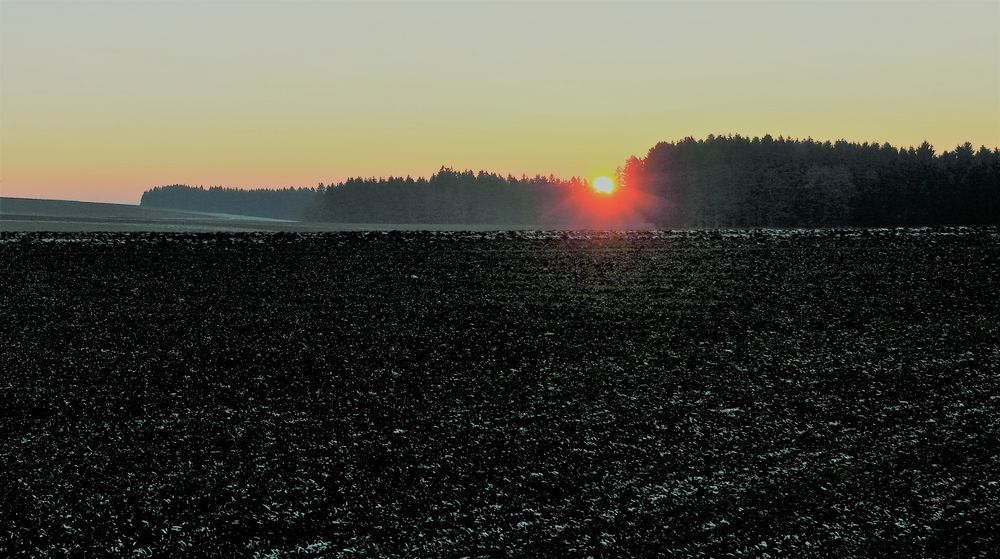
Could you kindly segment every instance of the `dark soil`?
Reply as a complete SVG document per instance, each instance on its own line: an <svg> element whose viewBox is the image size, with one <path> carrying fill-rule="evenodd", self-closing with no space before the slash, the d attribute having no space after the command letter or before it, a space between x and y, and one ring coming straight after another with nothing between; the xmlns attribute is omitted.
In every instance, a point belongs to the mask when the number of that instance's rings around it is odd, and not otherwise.
<svg viewBox="0 0 1000 559"><path fill-rule="evenodd" d="M589 556L989 556L1000 543L1000 230L982 229L632 234L435 234L431 233L184 235L150 234L0 235L0 557L86 556Z"/></svg>

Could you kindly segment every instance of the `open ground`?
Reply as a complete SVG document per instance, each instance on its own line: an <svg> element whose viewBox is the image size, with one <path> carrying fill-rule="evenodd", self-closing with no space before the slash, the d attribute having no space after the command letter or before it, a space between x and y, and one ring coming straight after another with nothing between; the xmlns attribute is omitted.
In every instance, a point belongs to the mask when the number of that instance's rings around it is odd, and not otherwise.
<svg viewBox="0 0 1000 559"><path fill-rule="evenodd" d="M1000 544L994 528L1000 523L1000 230L982 229L622 233L512 233L0 234L0 556L204 554L267 557L548 555L552 556L685 554L691 556L983 556Z"/></svg>

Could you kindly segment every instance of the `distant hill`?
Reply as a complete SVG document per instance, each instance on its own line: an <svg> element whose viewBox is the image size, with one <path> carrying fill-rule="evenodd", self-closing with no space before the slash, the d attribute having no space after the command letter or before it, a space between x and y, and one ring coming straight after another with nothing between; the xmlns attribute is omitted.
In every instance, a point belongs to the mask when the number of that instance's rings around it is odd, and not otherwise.
<svg viewBox="0 0 1000 559"><path fill-rule="evenodd" d="M216 213L146 208L134 205L73 201L0 197L0 231L174 231L183 232L282 230L295 223L282 220Z"/></svg>
<svg viewBox="0 0 1000 559"><path fill-rule="evenodd" d="M131 219L189 219L193 216L192 212L145 208L135 205L125 204L22 198L0 197L0 215L13 216L62 217L70 218Z"/></svg>
<svg viewBox="0 0 1000 559"><path fill-rule="evenodd" d="M426 230L443 231L491 231L499 229L534 229L538 227L512 227L493 224L414 224L303 222L231 214L147 208L134 205L57 200L13 198L0 197L0 233L18 232L160 232L199 233L230 232L293 232Z"/></svg>

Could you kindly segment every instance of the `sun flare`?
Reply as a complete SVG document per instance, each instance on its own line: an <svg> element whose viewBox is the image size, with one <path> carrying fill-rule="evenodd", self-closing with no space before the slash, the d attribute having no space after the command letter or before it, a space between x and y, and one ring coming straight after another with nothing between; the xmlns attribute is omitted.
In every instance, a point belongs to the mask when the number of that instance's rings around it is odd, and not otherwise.
<svg viewBox="0 0 1000 559"><path fill-rule="evenodd" d="M593 180L592 185L595 192L603 194L611 194L614 190L615 185L611 178L604 176L599 176Z"/></svg>

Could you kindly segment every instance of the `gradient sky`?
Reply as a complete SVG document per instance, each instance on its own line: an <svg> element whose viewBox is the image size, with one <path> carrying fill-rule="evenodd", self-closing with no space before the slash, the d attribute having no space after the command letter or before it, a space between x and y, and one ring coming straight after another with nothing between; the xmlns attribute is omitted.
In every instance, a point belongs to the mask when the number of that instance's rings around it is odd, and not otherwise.
<svg viewBox="0 0 1000 559"><path fill-rule="evenodd" d="M991 147L1000 146L1000 2L818 1L788 2L340 2L0 1L0 195L135 203L144 188L174 183L251 187L317 184L354 176L429 175L442 165L502 172L588 177L611 172L630 155L643 155L656 141L730 133L918 144L926 138L941 151L966 141Z"/></svg>

